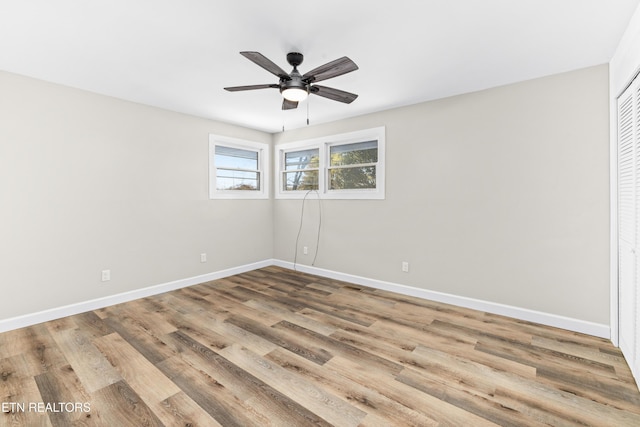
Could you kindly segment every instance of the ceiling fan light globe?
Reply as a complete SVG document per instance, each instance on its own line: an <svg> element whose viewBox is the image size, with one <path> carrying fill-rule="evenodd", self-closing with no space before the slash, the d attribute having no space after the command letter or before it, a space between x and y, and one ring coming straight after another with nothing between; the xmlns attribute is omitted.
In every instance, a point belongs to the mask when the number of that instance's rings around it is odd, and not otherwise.
<svg viewBox="0 0 640 427"><path fill-rule="evenodd" d="M282 90L282 96L286 99L293 102L298 102L302 101L306 99L308 95L307 90L299 88L293 87L295 88L289 88Z"/></svg>

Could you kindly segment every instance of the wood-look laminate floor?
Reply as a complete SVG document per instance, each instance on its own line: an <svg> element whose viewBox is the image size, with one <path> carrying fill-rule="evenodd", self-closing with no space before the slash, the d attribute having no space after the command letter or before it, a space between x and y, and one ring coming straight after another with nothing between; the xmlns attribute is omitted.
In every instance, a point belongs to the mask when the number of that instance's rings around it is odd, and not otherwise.
<svg viewBox="0 0 640 427"><path fill-rule="evenodd" d="M602 339L277 268L271 267L175 291L0 334L0 426L9 426L269 426L540 426L545 425L640 426L640 395L619 350Z"/></svg>

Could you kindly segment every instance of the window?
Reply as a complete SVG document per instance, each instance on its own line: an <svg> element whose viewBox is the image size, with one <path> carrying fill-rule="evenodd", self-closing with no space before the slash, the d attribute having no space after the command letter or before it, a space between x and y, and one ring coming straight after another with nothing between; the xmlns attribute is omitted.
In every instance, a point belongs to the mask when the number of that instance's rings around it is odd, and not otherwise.
<svg viewBox="0 0 640 427"><path fill-rule="evenodd" d="M319 149L313 148L311 149L285 152L284 155L283 188L284 191L318 190L319 164Z"/></svg>
<svg viewBox="0 0 640 427"><path fill-rule="evenodd" d="M378 141L369 141L356 143L337 145L333 145L329 147L329 167L328 165L329 179L328 181L330 190L336 190L375 189L377 184L376 179L376 169L378 158Z"/></svg>
<svg viewBox="0 0 640 427"><path fill-rule="evenodd" d="M318 190L325 198L344 199L384 199L384 169L385 127L371 129L310 140L277 145L276 152L279 156L278 175L279 180L277 198L302 198L310 190Z"/></svg>
<svg viewBox="0 0 640 427"><path fill-rule="evenodd" d="M210 135L209 147L210 181L210 198L268 198L268 184L267 180L268 174L265 169L268 164L268 145L260 143L229 138L214 135Z"/></svg>
<svg viewBox="0 0 640 427"><path fill-rule="evenodd" d="M215 145L215 152L216 178L216 190L242 190L255 191L260 189L260 176L258 156L257 151L239 149L220 145Z"/></svg>

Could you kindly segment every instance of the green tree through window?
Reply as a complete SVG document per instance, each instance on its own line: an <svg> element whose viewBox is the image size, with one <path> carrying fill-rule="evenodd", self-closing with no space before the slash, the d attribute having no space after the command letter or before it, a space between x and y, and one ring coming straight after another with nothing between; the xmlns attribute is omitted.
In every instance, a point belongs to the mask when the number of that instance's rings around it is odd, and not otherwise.
<svg viewBox="0 0 640 427"><path fill-rule="evenodd" d="M376 167L378 160L378 154L377 141L366 141L357 143L332 146L330 149L329 186L330 190L351 189L376 189Z"/></svg>

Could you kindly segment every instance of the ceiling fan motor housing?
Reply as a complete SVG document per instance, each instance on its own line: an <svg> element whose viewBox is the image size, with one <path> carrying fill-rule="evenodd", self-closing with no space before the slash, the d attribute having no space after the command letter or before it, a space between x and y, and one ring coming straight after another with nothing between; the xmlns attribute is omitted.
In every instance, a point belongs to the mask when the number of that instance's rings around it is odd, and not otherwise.
<svg viewBox="0 0 640 427"><path fill-rule="evenodd" d="M302 81L301 77L298 72L296 77L292 71L291 80L286 80L282 79L280 83L280 90L281 94L284 90L291 89L300 89L308 92L308 84Z"/></svg>
<svg viewBox="0 0 640 427"><path fill-rule="evenodd" d="M287 54L287 61L291 66L296 67L302 63L304 58L303 54L296 52L291 52Z"/></svg>

